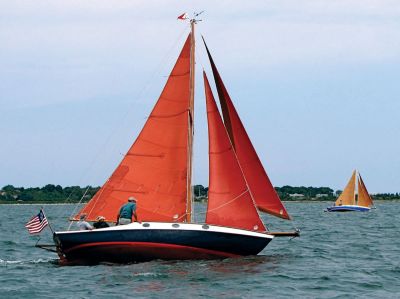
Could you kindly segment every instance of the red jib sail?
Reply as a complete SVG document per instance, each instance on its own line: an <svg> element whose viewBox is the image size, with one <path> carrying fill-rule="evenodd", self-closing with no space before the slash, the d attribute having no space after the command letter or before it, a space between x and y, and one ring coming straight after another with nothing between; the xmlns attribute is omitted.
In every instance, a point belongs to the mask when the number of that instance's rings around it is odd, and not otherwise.
<svg viewBox="0 0 400 299"><path fill-rule="evenodd" d="M207 109L209 140L209 180L208 203L206 218L206 223L257 231L264 231L266 230L259 216L243 174L219 112L217 107L205 73L203 71Z"/></svg>
<svg viewBox="0 0 400 299"><path fill-rule="evenodd" d="M100 215L105 217L107 221L115 221L120 207L132 196L137 199L137 213L140 221L174 221L181 222L186 221L187 197L190 176L188 172L188 160L191 159L189 150L191 118L190 113L190 71L191 35L189 35L164 88L153 110L136 140L112 175L86 206L76 215L75 219L81 214L86 213L88 220L93 221Z"/></svg>
<svg viewBox="0 0 400 299"><path fill-rule="evenodd" d="M278 217L286 219L291 219L269 179L265 170L258 156L235 108L221 78L210 53L203 39L208 55L211 64L215 82L217 89L225 126L227 130L247 182L259 210L263 211Z"/></svg>

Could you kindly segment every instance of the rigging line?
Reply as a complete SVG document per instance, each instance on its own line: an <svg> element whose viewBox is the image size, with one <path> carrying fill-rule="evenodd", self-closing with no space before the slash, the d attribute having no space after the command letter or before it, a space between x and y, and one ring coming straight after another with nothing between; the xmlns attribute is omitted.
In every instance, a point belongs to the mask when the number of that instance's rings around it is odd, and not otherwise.
<svg viewBox="0 0 400 299"><path fill-rule="evenodd" d="M245 180L245 181L250 193L252 201L256 208L256 210L262 222L262 220L260 213L258 209L251 191L248 185L247 180L244 175L243 172L242 167L239 162L239 166L243 175L243 177ZM197 55L200 57L200 62L203 68L204 70L204 68L202 60L202 56L201 55ZM237 160L238 160L235 150L234 152L235 156ZM229 139L232 147L233 147L232 143L230 139L230 137ZM204 49L203 47L201 51L204 53ZM225 123L223 123L223 124L225 128ZM292 221L291 223L293 225L294 225ZM229 137L229 133L228 136ZM291 220L293 220L292 218Z"/></svg>
<svg viewBox="0 0 400 299"><path fill-rule="evenodd" d="M125 115L120 119L124 120L115 126L111 132L106 138L103 144L99 149L89 164L88 168L84 172L78 181L79 185L87 175L92 168L93 170L93 165L94 165L96 160L97 162L101 153L101 149L106 148L110 142L113 135L114 136L117 131L121 126L121 124L126 120L129 113L132 109L133 105L142 102L137 100L131 103L126 111ZM159 72L160 68L164 65L166 60L170 57L172 52L182 38L183 34L188 30L186 26L180 33L178 37L170 48L164 56L153 72L145 85L138 93L135 98L141 98L145 93L147 88L150 87L156 74ZM72 192L66 201L70 198L73 192ZM74 211L76 211L76 207L75 209Z"/></svg>
<svg viewBox="0 0 400 299"><path fill-rule="evenodd" d="M192 170L191 179L192 177L191 184L191 189L192 197L191 202L192 200L191 207L191 218L192 216L191 222L196 222L195 207L195 200L196 196L194 188L195 176L194 168L195 162L194 147L195 149L195 140L193 137L192 148Z"/></svg>
<svg viewBox="0 0 400 299"><path fill-rule="evenodd" d="M101 197L104 191L104 188L102 188L98 191L100 192L98 197L96 198L95 202L94 202L92 207L88 214L89 215L91 214L94 208ZM105 181L108 182L108 181L109 180Z"/></svg>
<svg viewBox="0 0 400 299"><path fill-rule="evenodd" d="M143 208L145 207L140 207L140 209L146 211L156 214L167 217L169 218L171 216L164 213L158 212L157 209L152 209L154 210ZM175 221L182 218L187 216L189 214L185 212L186 213L183 213L180 217L176 218L174 218L174 222ZM142 220L141 222L146 222L146 220Z"/></svg>
<svg viewBox="0 0 400 299"><path fill-rule="evenodd" d="M78 186L80 186L82 181L89 171L90 168L92 168L92 166L99 155L99 150L97 154L97 156L96 154L90 163L88 168L83 173L78 180ZM67 198L65 199L63 203L66 205L74 193L75 191L75 189L73 189L69 194ZM63 210L61 210L56 213L56 218L60 218L63 212ZM76 203L73 211L73 215L77 209L78 205L81 203L82 199L82 197L79 202L77 204ZM89 189L92 186L88 185L86 191L83 193L86 194Z"/></svg>
<svg viewBox="0 0 400 299"><path fill-rule="evenodd" d="M191 120L190 109L188 112L188 135L187 142L188 140L188 145L186 150L188 159L187 164L186 184L186 188L191 188L193 176L192 177L193 170L192 172L193 166L192 168L193 160L192 153L194 152L192 151L193 145L193 136L190 135L192 135L191 124L190 125ZM186 206L186 210L185 215L187 216L188 214L192 219L192 214L190 216L188 212L189 207L188 206L188 198L190 195L190 212L191 214L193 210L192 200L193 196L192 190L187 190ZM191 219L190 219L191 222L193 220ZM190 145L190 141L192 141L191 143Z"/></svg>
<svg viewBox="0 0 400 299"><path fill-rule="evenodd" d="M205 69L204 65L205 65L203 62L203 56L205 56L204 53L204 46L202 47L197 47L197 50L201 52L201 54L202 54L204 55L200 55L200 54L196 56L200 59L197 60L200 60L200 63L203 70ZM203 36L201 31L199 30L198 29L200 36Z"/></svg>
<svg viewBox="0 0 400 299"><path fill-rule="evenodd" d="M199 214L208 214L206 213L211 212L219 209L233 202L238 199L242 196L248 192L249 192L251 191L247 188L246 190L231 200L219 206L212 209L208 210L205 212L199 212Z"/></svg>
<svg viewBox="0 0 400 299"><path fill-rule="evenodd" d="M173 220L175 220L175 221L179 220L183 218L185 218L190 214L186 212L186 213L183 214L179 217ZM194 221L191 223L196 223Z"/></svg>
<svg viewBox="0 0 400 299"><path fill-rule="evenodd" d="M74 209L71 215L70 214L70 218L75 214L78 207L78 205L80 205L83 199L86 195L86 194L88 191L90 187L89 185L86 190L82 196L79 202L77 203L79 204L76 204ZM70 223L68 227L68 231L69 231L71 227L73 222L71 220Z"/></svg>
<svg viewBox="0 0 400 299"><path fill-rule="evenodd" d="M192 210L193 208L192 214L193 220L195 223L197 219L197 215L195 212L195 196L196 196L194 192L195 180L196 175L195 174L196 172L194 171L195 165L196 155L194 155L194 150L195 150L198 139L194 139L192 147L193 147L193 153L192 162L193 166L192 175L192 192L193 196L192 201ZM195 49L196 53L195 58L196 56L196 64L198 61L203 69L204 69L204 64L203 60L204 50L200 47L196 47ZM196 27L198 34L196 34L202 36L202 32L199 28L199 26ZM198 213L201 214L203 213Z"/></svg>
<svg viewBox="0 0 400 299"><path fill-rule="evenodd" d="M139 92L136 97L140 99L142 95L149 86L150 88L153 84L155 75L160 72L160 70L165 64L169 57L171 57L172 52L176 47L178 43L182 38L182 37L188 29L190 27L185 27L180 33L178 37L174 42L172 46L171 46L163 57L146 82L144 86ZM131 106L128 108L130 108L134 105L132 104L140 103L144 100L137 100L132 102Z"/></svg>
<svg viewBox="0 0 400 299"><path fill-rule="evenodd" d="M222 122L223 125L225 129L225 134L226 132L231 147L237 163L240 169L242 176L244 180L251 199L254 207L261 223L265 226L262 219L260 215L260 212L258 208L250 188L247 180L244 174L242 166L240 163L233 145L233 143L229 135L224 122ZM267 230L268 230L266 226L265 228Z"/></svg>
<svg viewBox="0 0 400 299"><path fill-rule="evenodd" d="M78 203L75 203L73 211L71 215L75 214L78 206L82 202L83 198L88 191L91 187L92 186L88 185L86 190L85 190L84 194L81 198ZM63 204L67 204L70 199L75 192L75 189L73 189L69 194L67 198L64 200ZM60 217L63 212L63 210L61 210L56 213L56 218L60 218ZM83 176L77 181L81 182L83 180ZM73 203L72 201L71 203Z"/></svg>
<svg viewBox="0 0 400 299"><path fill-rule="evenodd" d="M96 199L96 201L93 205L89 212L89 214L92 214L92 212L96 204L99 200L101 196L102 194L103 196L104 189L101 189L101 191L99 195ZM82 202L83 197L83 195L81 200Z"/></svg>
<svg viewBox="0 0 400 299"><path fill-rule="evenodd" d="M195 102L196 104L195 98L196 82L194 79L192 88L194 89L193 93L193 97L192 101L193 107L191 107L193 110L193 115L191 115L189 111L189 120L191 123L192 129L190 134L192 134L190 154L191 155L190 160L191 165L190 174L191 178L190 185L191 201L190 222L192 223L196 222L195 217L195 195L194 191L195 173L195 153L194 155L196 141L195 134L195 124L194 120L195 110ZM196 49L197 51L195 34L193 31L193 40L192 47L194 47L193 54L193 62L194 64L192 77L196 78L196 64L197 60ZM197 31L197 26L196 29Z"/></svg>
<svg viewBox="0 0 400 299"><path fill-rule="evenodd" d="M67 203L74 192L76 190L72 190L69 194L67 198L64 202L65 203Z"/></svg>
<svg viewBox="0 0 400 299"><path fill-rule="evenodd" d="M161 60L149 78L145 85L138 93L135 98L140 98L146 91L147 87L151 87L155 75L159 72L160 68L164 65L166 60L170 57L172 52L183 35L188 28L189 27L185 27L180 33L178 37L170 48ZM91 169L93 169L93 165L100 155L101 151L100 149L105 148L110 142L111 138L119 128L118 124L111 132L105 141L102 147L101 146L95 155L94 155L92 160L89 164L88 168L83 173L78 181L78 185L80 185L84 178ZM127 116L130 111L135 103L139 103L142 101L136 100L138 101L133 101L122 118L125 121L127 118ZM73 189L64 202L67 203L75 191ZM57 214L58 218L61 214L61 211ZM79 203L83 200L81 199ZM73 210L76 211L76 208Z"/></svg>
<svg viewBox="0 0 400 299"><path fill-rule="evenodd" d="M201 67L204 71L205 68L204 65L204 57L203 59L204 54L204 50L202 46L195 48L196 53L195 58L196 56L196 63L200 63ZM193 159L192 157L193 167L192 182L194 182L196 177L194 169L195 162L195 158L194 151L195 150L198 139L193 140ZM194 222L197 222L198 216L193 209L192 213ZM196 27L198 34L197 32L198 37L200 35L201 37L202 33L202 32L199 28L199 26ZM195 196L194 189L195 184L193 183L192 191ZM195 207L195 203L194 199L195 197L194 195L192 207ZM203 92L202 102L205 102L204 98L204 94ZM200 212L197 214L204 214L206 213ZM202 88L198 89L201 90L201 89ZM204 218L203 221L204 223Z"/></svg>
<svg viewBox="0 0 400 299"><path fill-rule="evenodd" d="M71 214L70 213L70 217L75 214L78 206L80 203L81 203L83 196L75 206ZM87 188L85 192L83 193L86 194L87 190L91 187L89 186L87 186ZM74 191L71 192L71 193L72 194ZM69 196L67 199L68 201Z"/></svg>
<svg viewBox="0 0 400 299"><path fill-rule="evenodd" d="M135 97L137 99L143 98L144 95L152 85L155 75L160 72L160 68L164 65L166 60L171 56L171 53L177 45L181 39L187 28L184 28L181 32L178 37L159 63L150 76L145 85L138 93ZM122 126L122 125L128 118L133 106L138 103L143 101L137 100L132 102L125 111L125 114L119 119L123 120L117 124L110 133L107 137L101 148L99 149L106 148L109 143L110 143L111 139ZM100 154L100 150L97 153L96 158L94 158L91 164L92 166L96 160L97 161Z"/></svg>

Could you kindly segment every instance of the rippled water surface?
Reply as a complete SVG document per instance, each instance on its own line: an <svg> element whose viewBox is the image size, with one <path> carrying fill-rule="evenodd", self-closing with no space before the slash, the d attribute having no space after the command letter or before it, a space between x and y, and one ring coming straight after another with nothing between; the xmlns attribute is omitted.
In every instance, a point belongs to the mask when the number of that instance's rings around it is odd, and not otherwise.
<svg viewBox="0 0 400 299"><path fill-rule="evenodd" d="M273 240L259 256L212 261L156 261L127 265L104 264L95 266L57 266L56 255L34 247L38 237L28 235L23 225L39 210L39 206L31 205L0 205L0 298L30 298L34 297L49 298L127 298L194 298L198 297L239 298L365 298L400 298L400 202L377 202L377 209L367 213L324 213L325 203L287 203L287 208L295 220L295 225L301 229L302 237L291 240L283 238ZM52 205L44 207L51 224L58 230L67 228L66 220L75 206L71 205ZM271 230L292 229L289 223L266 216L264 218ZM41 243L50 243L51 236L47 228L42 234ZM199 204L196 209L201 212L205 207Z"/></svg>

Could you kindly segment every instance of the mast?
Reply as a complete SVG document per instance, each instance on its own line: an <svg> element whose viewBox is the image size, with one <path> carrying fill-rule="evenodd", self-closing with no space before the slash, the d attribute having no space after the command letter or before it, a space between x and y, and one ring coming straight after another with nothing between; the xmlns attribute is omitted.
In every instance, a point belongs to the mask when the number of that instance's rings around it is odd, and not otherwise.
<svg viewBox="0 0 400 299"><path fill-rule="evenodd" d="M191 40L190 57L190 88L189 86L190 94L189 106L188 125L188 149L187 182L187 197L186 220L188 223L192 222L192 216L193 194L192 186L193 158L193 153L194 131L194 99L195 77L195 25L197 21L195 18L190 20L191 32L190 36Z"/></svg>

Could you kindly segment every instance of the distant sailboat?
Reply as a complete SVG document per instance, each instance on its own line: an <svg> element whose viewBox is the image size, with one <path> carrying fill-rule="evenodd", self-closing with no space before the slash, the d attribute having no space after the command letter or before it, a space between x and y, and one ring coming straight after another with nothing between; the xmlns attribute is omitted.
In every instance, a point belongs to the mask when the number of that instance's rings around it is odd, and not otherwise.
<svg viewBox="0 0 400 299"><path fill-rule="evenodd" d="M223 111L223 121L213 96L206 74L203 73L207 108L209 145L209 195L205 223L192 223L192 162L194 122L194 82L195 50L194 27L196 20L192 19L191 31L161 94L143 129L114 172L101 188L72 220L76 220L85 213L88 221L94 221L100 214L109 222L115 222L120 207L131 196L137 198L138 222L89 231L59 231L54 233L54 239L60 259L68 261L93 262L107 261L114 262L131 262L155 259L210 259L259 254L275 236L298 236L300 232L269 232L259 215L260 210L287 220L291 218L275 191L256 153L224 86L209 52L210 59Z"/></svg>
<svg viewBox="0 0 400 299"><path fill-rule="evenodd" d="M359 211L369 211L373 207L373 203L372 199L367 190L360 174L355 169L347 185L334 204L334 206L326 208L328 212L336 212ZM358 197L356 201L356 180L357 181Z"/></svg>

